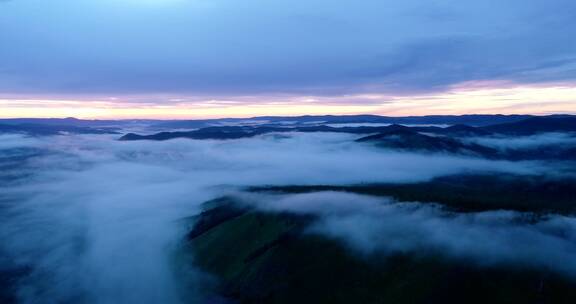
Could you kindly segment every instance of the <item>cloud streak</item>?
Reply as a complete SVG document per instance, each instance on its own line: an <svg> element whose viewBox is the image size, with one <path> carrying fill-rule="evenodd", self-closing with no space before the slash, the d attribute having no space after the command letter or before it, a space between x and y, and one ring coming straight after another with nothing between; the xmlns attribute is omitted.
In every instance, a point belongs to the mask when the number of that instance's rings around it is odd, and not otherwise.
<svg viewBox="0 0 576 304"><path fill-rule="evenodd" d="M231 96L221 95L191 96L174 94L160 94L125 96L95 96L83 95L75 96L63 93L51 96L11 94L0 97L0 118L29 117L68 117L73 116L83 118L135 118L188 119L192 117L199 118L247 117L277 115L284 116L288 115L363 114L370 113L397 116L464 114L468 113L479 114L548 114L561 113L572 114L576 113L576 90L571 83L559 83L543 85L524 85L515 83L487 81L489 82L470 82L451 87L447 92L421 92L414 94L409 92L383 93L370 93L339 95L308 95L259 93L252 96Z"/></svg>
<svg viewBox="0 0 576 304"><path fill-rule="evenodd" d="M292 195L239 195L242 200L263 210L279 212L290 212L298 214L315 215L319 217L308 229L309 233L319 234L340 240L356 251L364 255L381 254L387 255L400 253L421 256L438 255L476 264L480 266L511 266L550 270L576 279L576 264L570 262L576 254L576 219L572 217L558 216L549 216L544 220L534 223L531 214L508 211L496 211L461 214L445 211L438 206L418 203L397 203L392 200L337 192L316 192L316 193Z"/></svg>

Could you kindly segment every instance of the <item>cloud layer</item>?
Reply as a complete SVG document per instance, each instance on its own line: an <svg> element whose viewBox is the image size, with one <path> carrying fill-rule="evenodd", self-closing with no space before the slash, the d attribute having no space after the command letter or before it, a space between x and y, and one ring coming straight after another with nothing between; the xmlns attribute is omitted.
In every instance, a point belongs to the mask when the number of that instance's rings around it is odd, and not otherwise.
<svg viewBox="0 0 576 304"><path fill-rule="evenodd" d="M569 0L532 0L529 4L521 0L484 0L462 1L444 0L429 2L410 0L327 1L275 1L274 6L263 0L171 0L123 1L101 0L72 1L14 0L0 2L0 92L24 94L128 95L169 93L182 95L233 96L286 93L300 95L338 95L365 92L418 92L441 91L453 85L469 81L498 80L532 83L573 81L576 76L576 44L571 38L575 35L574 14L576 4Z"/></svg>
<svg viewBox="0 0 576 304"><path fill-rule="evenodd" d="M500 162L443 155L431 155L391 152L353 143L354 135L311 133L270 135L255 138L226 141L175 140L163 142L120 142L107 135L65 136L30 138L12 135L0 137L0 165L8 165L0 173L0 239L0 268L27 267L33 272L20 283L19 295L23 303L34 303L39 299L52 299L54 303L73 302L104 303L179 303L177 287L170 264L174 252L185 232L182 220L198 213L203 202L218 197L242 186L306 184L345 184L369 182L393 182L424 181L439 175L489 171L524 174L547 172L547 167L536 163ZM361 197L357 203L372 209L372 203ZM326 206L337 212L342 206ZM411 220L411 215L402 215L399 219ZM13 155L24 157L14 162Z"/></svg>

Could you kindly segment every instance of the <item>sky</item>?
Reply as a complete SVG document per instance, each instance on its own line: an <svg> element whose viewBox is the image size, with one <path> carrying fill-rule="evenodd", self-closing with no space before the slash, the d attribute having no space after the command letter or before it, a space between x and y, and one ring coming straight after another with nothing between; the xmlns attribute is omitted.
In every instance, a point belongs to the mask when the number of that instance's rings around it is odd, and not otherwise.
<svg viewBox="0 0 576 304"><path fill-rule="evenodd" d="M247 117L261 115L350 114L368 113L395 116L437 114L497 113L529 113L533 114L576 113L576 24L576 2L570 0L338 0L0 0L0 117L161 118Z"/></svg>

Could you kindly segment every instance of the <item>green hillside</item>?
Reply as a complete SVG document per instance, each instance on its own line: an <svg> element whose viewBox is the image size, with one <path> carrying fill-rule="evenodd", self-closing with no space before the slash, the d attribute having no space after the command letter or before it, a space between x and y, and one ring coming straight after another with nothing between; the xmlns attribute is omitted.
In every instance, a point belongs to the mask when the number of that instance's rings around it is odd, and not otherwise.
<svg viewBox="0 0 576 304"><path fill-rule="evenodd" d="M359 256L336 241L319 236L305 233L304 228L313 218L283 213L268 213L237 207L232 201L222 200L216 206L206 211L198 218L199 224L189 234L190 247L195 257L193 263L219 280L214 292L237 303L563 303L576 303L576 285L568 280L546 272L516 268L478 268L463 262L452 261L424 253L417 256L400 255L386 256L377 254L372 256Z"/></svg>

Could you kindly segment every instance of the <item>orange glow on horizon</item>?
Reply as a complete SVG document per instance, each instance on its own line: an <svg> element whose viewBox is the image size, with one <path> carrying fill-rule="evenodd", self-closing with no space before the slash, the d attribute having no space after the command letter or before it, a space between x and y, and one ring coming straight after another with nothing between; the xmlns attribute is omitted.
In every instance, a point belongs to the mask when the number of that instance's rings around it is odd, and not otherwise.
<svg viewBox="0 0 576 304"><path fill-rule="evenodd" d="M363 94L339 96L276 96L228 98L224 100L190 100L185 97L179 98L159 98L154 102L134 102L135 98L125 99L120 97L91 100L81 99L76 100L44 99L0 98L0 118L35 117L50 117L54 118L73 117L88 119L193 119L235 117L248 117L270 115L292 116L301 115L344 114L376 114L394 116L454 114L529 114L576 113L576 85L535 86L521 85L499 85L492 83L471 83L457 86L444 93L424 94L408 96L399 96L380 94Z"/></svg>

